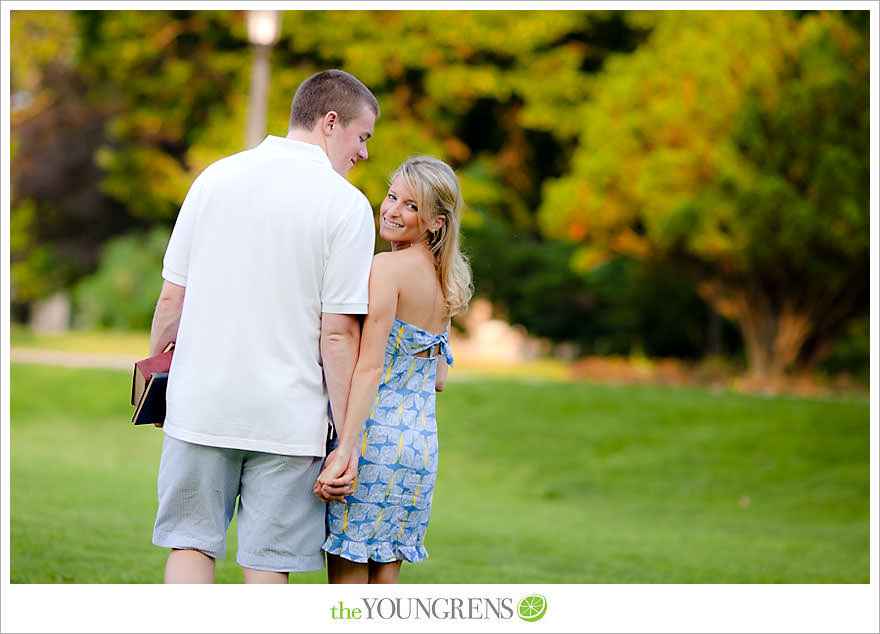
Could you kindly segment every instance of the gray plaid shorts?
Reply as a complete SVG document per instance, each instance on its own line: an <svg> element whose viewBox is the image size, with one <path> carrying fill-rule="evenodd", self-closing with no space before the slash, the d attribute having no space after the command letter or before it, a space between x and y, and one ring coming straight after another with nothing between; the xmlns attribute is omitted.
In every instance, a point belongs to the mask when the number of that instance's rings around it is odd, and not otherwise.
<svg viewBox="0 0 880 634"><path fill-rule="evenodd" d="M158 508L152 543L161 547L198 550L213 558L223 558L226 554L226 535L237 506L238 564L251 569L279 572L296 572L322 569L325 564L321 546L325 538L325 505L314 496L312 489L323 463L323 457L291 456L199 445L182 441L165 434L158 476Z"/></svg>

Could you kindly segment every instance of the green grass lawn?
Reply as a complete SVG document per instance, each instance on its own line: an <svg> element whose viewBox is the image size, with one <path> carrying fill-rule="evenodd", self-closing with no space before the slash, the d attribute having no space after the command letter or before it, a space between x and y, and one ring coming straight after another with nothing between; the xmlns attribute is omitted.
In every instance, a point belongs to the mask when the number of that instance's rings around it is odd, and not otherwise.
<svg viewBox="0 0 880 634"><path fill-rule="evenodd" d="M432 556L422 564L404 565L400 581L408 583L867 583L869 579L869 411L867 397L812 400L784 397L770 398L688 389L601 386L569 382L473 378L458 382L438 397L441 457L432 518L425 544ZM12 583L161 583L166 552L150 544L156 501L155 485L162 431L130 425L128 372L15 364L11 366L10 558ZM238 583L233 523L227 559L218 562L218 582ZM294 575L297 583L324 583L323 572Z"/></svg>
<svg viewBox="0 0 880 634"><path fill-rule="evenodd" d="M68 330L61 332L37 332L13 322L10 326L10 346L15 347L32 348L85 353L130 355L136 358L141 358L149 354L149 333L140 331L96 330L83 331L79 330Z"/></svg>

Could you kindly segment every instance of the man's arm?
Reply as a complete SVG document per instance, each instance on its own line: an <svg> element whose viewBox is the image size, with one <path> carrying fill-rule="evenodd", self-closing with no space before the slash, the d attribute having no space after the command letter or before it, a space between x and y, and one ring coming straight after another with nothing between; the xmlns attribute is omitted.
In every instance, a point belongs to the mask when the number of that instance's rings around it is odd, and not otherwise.
<svg viewBox="0 0 880 634"><path fill-rule="evenodd" d="M320 346L324 375L337 434L341 434L345 418L346 407L353 371L357 360L360 341L360 326L357 317L351 315L322 313L321 324Z"/></svg>
<svg viewBox="0 0 880 634"><path fill-rule="evenodd" d="M151 329L150 346L150 356L154 356L163 352L168 343L176 341L182 310L185 292L185 287L169 282L165 280L154 313ZM164 422L153 424L157 427L164 427Z"/></svg>
<svg viewBox="0 0 880 634"><path fill-rule="evenodd" d="M150 341L150 356L161 354L169 342L176 341L182 311L185 292L185 287L170 282L165 280L158 299L152 322Z"/></svg>
<svg viewBox="0 0 880 634"><path fill-rule="evenodd" d="M360 342L360 326L358 318L352 315L328 313L322 313L321 325L320 346L324 375L337 436L341 436L345 420L346 409L353 371L357 361ZM332 489L328 487L323 489L316 483L314 490L316 495L325 502L331 500L343 501L350 488L346 486ZM350 474L352 482L355 474L353 468Z"/></svg>

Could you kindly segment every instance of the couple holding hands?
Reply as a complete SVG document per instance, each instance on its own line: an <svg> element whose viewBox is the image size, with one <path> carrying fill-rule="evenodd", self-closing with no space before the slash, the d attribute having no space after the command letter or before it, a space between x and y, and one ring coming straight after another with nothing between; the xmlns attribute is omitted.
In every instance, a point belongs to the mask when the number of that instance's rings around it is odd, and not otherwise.
<svg viewBox="0 0 880 634"><path fill-rule="evenodd" d="M470 269L458 246L462 198L456 175L443 161L422 155L408 159L394 172L379 214L379 234L393 249L374 256L375 231L370 203L345 177L358 160L364 160L380 108L374 96L357 78L338 69L315 74L300 85L293 100L287 137L269 136L255 148L221 159L204 170L193 183L180 210L163 262L163 284L151 328L151 355L176 341L169 379L153 544L170 549L165 571L165 583L212 583L216 558L225 556L226 532L237 509L238 557L246 583L287 583L290 572L322 569L326 563L330 583L396 583L402 560L417 562L428 556L423 544L429 518L438 458L435 392L442 390L452 358L448 341L450 317L465 310L471 294Z"/></svg>

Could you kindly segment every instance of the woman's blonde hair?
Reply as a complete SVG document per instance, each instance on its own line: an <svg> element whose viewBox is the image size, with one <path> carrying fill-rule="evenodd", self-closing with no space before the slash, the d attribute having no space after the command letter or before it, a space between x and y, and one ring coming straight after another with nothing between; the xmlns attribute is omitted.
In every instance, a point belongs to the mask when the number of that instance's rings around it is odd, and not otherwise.
<svg viewBox="0 0 880 634"><path fill-rule="evenodd" d="M445 220L437 231L428 231L427 245L434 255L435 265L447 305L450 317L465 311L473 292L470 267L460 248L460 227L463 203L459 182L452 168L439 159L427 156L414 156L405 161L392 175L391 180L400 177L412 193L418 206L420 222L426 226L431 226L435 219L442 216Z"/></svg>

